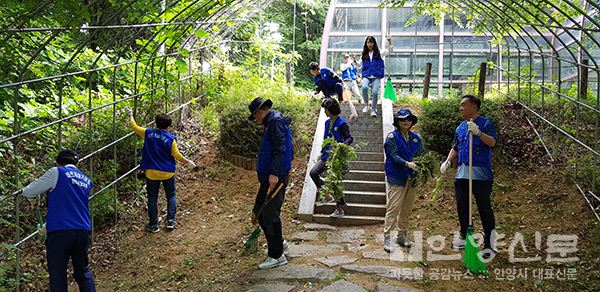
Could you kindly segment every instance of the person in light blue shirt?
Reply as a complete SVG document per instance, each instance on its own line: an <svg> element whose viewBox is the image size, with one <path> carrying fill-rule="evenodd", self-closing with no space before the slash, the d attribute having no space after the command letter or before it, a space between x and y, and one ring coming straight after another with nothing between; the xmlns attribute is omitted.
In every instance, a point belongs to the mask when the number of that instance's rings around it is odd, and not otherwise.
<svg viewBox="0 0 600 292"><path fill-rule="evenodd" d="M469 171L469 133L473 134L472 157L472 170L473 192L484 231L484 243L483 258L490 258L494 252L492 245L492 238L495 233L495 219L491 203L491 194L493 183L492 156L492 149L496 144L496 127L489 118L479 115L481 100L471 95L464 95L460 105L460 112L464 120L456 129L453 144L446 160L439 168L442 173L447 171L453 160L457 160L458 167L455 179L455 195L460 226L460 239L453 241L453 248L458 249L464 248L469 219L469 193L468 189Z"/></svg>
<svg viewBox="0 0 600 292"><path fill-rule="evenodd" d="M32 199L47 192L47 211L45 228L47 235L45 243L47 248L47 262L50 281L50 291L66 292L68 287L67 282L67 267L69 259L71 259L73 268L73 277L78 284L80 291L95 291L95 285L92 272L88 265L88 248L90 241L91 222L90 218L89 201L90 193L94 184L91 180L77 168L78 156L76 152L69 150L62 150L56 158L56 165L19 192L22 196Z"/></svg>

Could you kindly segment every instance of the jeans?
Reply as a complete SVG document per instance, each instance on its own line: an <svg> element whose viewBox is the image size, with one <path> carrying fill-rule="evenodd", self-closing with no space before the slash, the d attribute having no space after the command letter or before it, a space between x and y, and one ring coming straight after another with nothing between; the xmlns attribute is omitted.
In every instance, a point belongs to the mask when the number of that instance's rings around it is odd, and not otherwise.
<svg viewBox="0 0 600 292"><path fill-rule="evenodd" d="M148 205L149 225L158 225L158 214L157 205L159 190L161 182L162 182L165 192L167 200L167 220L175 220L176 212L176 198L175 175L169 179L161 181L159 180L151 180L146 177L146 185Z"/></svg>
<svg viewBox="0 0 600 292"><path fill-rule="evenodd" d="M491 194L493 181L473 180L473 193L484 231L484 248L490 248L490 236L495 227L495 219L491 205ZM455 194L460 226L460 233L462 238L466 238L465 237L469 223L469 202L468 179L455 179Z"/></svg>
<svg viewBox="0 0 600 292"><path fill-rule="evenodd" d="M92 292L96 291L93 275L88 265L88 248L90 240L90 232L87 230L59 230L48 233L45 243L47 248L47 260L50 283L50 292L68 292L67 279L67 267L69 259L71 259L73 268L73 276L79 287L79 291Z"/></svg>
<svg viewBox="0 0 600 292"><path fill-rule="evenodd" d="M266 237L268 249L268 256L277 260L283 253L283 245L282 226L280 218L281 207L282 207L285 197L285 191L288 183L288 179L286 176L283 181L284 184L279 193L273 195L273 198L258 216L258 221ZM261 182L258 191L253 210L256 213L264 203L269 191L269 182Z"/></svg>
<svg viewBox="0 0 600 292"><path fill-rule="evenodd" d="M372 105L372 110L377 113L377 104L380 86L380 79L378 78L363 78L362 81L362 94L363 100L367 105L368 103L368 91L369 87L371 87L372 97L373 102Z"/></svg>

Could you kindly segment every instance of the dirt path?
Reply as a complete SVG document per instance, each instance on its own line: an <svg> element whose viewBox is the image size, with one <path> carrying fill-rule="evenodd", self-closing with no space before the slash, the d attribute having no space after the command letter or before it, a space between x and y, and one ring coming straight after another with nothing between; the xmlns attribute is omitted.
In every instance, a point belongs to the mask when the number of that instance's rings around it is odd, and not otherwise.
<svg viewBox="0 0 600 292"><path fill-rule="evenodd" d="M220 162L214 155L215 144L204 143L195 159L202 168L196 172L182 171L178 173L178 228L171 232L162 229L159 233L149 234L142 231L146 221L145 208L139 207L137 213L122 219L119 225L96 235L95 252L93 266L96 274L99 291L245 291L253 286L259 291L274 287L278 291L316 291L331 284L333 291L340 287L378 291L388 285L393 289L406 288L429 291L472 291L484 289L494 291L514 290L521 291L563 291L600 289L600 228L585 202L573 184L562 177L557 170L547 166L527 168L496 165L493 198L498 232L506 235L504 245L492 263L488 264L489 278L463 278L465 270L460 260L435 261L428 257L428 252L446 255L459 254L451 249L452 231L459 229L453 195L452 174L444 176L441 200L433 202L428 191L433 189L432 183L422 187L411 221L411 229L423 231L423 258L416 261L401 261L382 252L381 226L350 227L325 230L311 228L294 219L305 175L306 157L296 156L282 213L285 238L292 243L288 253L289 265L266 273L257 271L257 266L264 258L262 251L250 256L240 256L239 251L243 239L250 230L249 216L257 185L255 173ZM552 264L547 262L548 250L547 240L551 234L577 235L577 251L566 255L579 257L578 261L570 264ZM517 231L523 234L528 253L517 247L519 257L541 257L539 261L528 263L509 263L508 248ZM394 278L366 272L364 266L385 266L397 269ZM342 255L355 261L329 267L316 259ZM427 240L434 235L440 235L446 245L439 252L433 251ZM529 274L510 280L506 279L506 271L525 271ZM422 271L421 277L400 277L402 271ZM576 279L557 279L556 271L563 271ZM536 230L541 234L540 249L536 250L534 237ZM481 232L481 225L475 213L475 230ZM303 271L302 275L288 276L289 270ZM311 278L315 271L324 278ZM283 283L282 286L267 286L274 283ZM159 205L164 211L164 197ZM552 271L553 278L541 276L546 275Z"/></svg>

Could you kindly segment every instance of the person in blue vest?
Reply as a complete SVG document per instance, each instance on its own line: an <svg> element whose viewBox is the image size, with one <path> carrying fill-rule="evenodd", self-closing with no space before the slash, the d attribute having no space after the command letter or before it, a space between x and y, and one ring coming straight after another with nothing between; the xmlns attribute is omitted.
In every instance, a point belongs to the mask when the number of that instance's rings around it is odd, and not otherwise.
<svg viewBox="0 0 600 292"><path fill-rule="evenodd" d="M354 53L352 56L349 54L345 54L342 62L340 66L340 70L342 71L342 79L344 83L345 90L350 91L353 96L358 97L360 102L362 102L362 97L360 93L356 79L357 79L357 63L354 57ZM349 102L353 102L351 97Z"/></svg>
<svg viewBox="0 0 600 292"><path fill-rule="evenodd" d="M259 148L257 166L257 175L259 183L259 188L253 208L251 220L254 225L258 221L267 239L268 251L268 258L257 267L261 269L268 269L287 264L287 260L284 254L284 244L280 214L285 197L285 192L288 182L288 178L294 156L292 137L290 125L292 119L271 108L273 104L270 99L264 100L258 96L248 106L250 113L249 120L254 121L258 124L264 126L263 138ZM277 183L283 183L281 190L273 196L272 200L257 218L257 213L265 201L267 194L276 189Z"/></svg>
<svg viewBox="0 0 600 292"><path fill-rule="evenodd" d="M322 91L325 98L333 98L335 95L340 103L343 101L343 80L334 72L328 68L321 68L317 62L311 62L309 65L309 70L314 79L316 86L315 95ZM351 112L350 120L357 119L358 115L354 106L350 100L349 105Z"/></svg>
<svg viewBox="0 0 600 292"><path fill-rule="evenodd" d="M48 192L47 196L46 233L47 261L51 292L68 292L67 275L67 267L69 259L71 259L73 268L73 277L77 283L80 291L96 291L92 272L88 264L88 249L90 241L91 222L90 218L89 199L93 184L92 180L77 168L78 162L78 156L76 152L69 150L63 150L56 156L56 167L52 167L40 177L21 190L21 195L31 199L35 198L41 194Z"/></svg>
<svg viewBox="0 0 600 292"><path fill-rule="evenodd" d="M482 253L483 258L490 258L495 252L492 243L495 232L495 219L491 204L491 195L493 183L492 156L492 149L496 144L496 127L489 118L479 115L482 100L472 95L464 95L461 101L459 110L464 121L456 128L452 147L445 161L440 167L440 172L445 173L451 165L451 161L457 161L458 168L455 178L455 195L460 227L460 238L452 242L453 249L464 249L466 235L469 222L468 214L469 194L468 188L469 170L469 133L473 133L472 176L473 193L484 230L484 249Z"/></svg>
<svg viewBox="0 0 600 292"><path fill-rule="evenodd" d="M363 113L366 113L371 110L371 116L376 117L377 115L377 104L381 81L380 81L384 76L385 65L383 60L375 38L372 36L368 36L365 40L361 58L362 78L362 94L365 105L363 109ZM367 107L369 97L368 93L371 88L372 102L371 108Z"/></svg>
<svg viewBox="0 0 600 292"><path fill-rule="evenodd" d="M134 119L132 111L129 111L129 125L138 136L144 140L140 169L145 171L146 179L147 203L149 222L144 229L148 232L155 233L159 231L158 220L158 210L157 206L159 190L162 182L167 199L167 217L166 228L171 230L175 228L176 224L176 186L175 179L176 161L188 164L192 168L196 167L194 162L184 157L178 149L176 137L167 131L172 122L170 115L162 114L157 115L155 119L156 129L149 129L138 126Z"/></svg>
<svg viewBox="0 0 600 292"><path fill-rule="evenodd" d="M325 123L324 139L332 137L338 142L343 143L347 145L351 145L353 141L353 137L351 135L349 126L343 118L339 116L341 112L339 104L335 99L327 98L323 100L322 105L328 118ZM332 148L329 144L328 146L322 148L320 156L317 162L310 171L310 176L317 187L317 196L319 195L320 189L323 185L323 181L320 176L326 169L326 163L329 157L328 151ZM333 217L341 217L345 215L344 210L346 205L343 195L336 203L336 210L330 215ZM322 204L334 201L331 195L327 195L321 203Z"/></svg>
<svg viewBox="0 0 600 292"><path fill-rule="evenodd" d="M385 171L387 183L387 194L386 211L384 229L384 250L389 253L392 247L391 240L391 233L395 228L398 231L397 244L403 247L410 247L414 244L407 237L407 233L409 225L409 219L413 209L417 191L417 184L414 173L419 167L413 162L414 158L423 154L424 150L421 137L410 129L417 123L417 118L408 108L402 108L395 113L393 123L395 130L389 133L385 141L384 148L386 157L385 164Z"/></svg>

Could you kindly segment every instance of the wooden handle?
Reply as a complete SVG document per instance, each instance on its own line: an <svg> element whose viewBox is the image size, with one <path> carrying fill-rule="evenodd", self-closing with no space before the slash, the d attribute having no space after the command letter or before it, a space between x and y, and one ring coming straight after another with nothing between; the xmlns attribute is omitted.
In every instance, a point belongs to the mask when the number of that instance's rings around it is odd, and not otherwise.
<svg viewBox="0 0 600 292"><path fill-rule="evenodd" d="M469 159L469 178L468 182L469 194L469 225L472 225L472 198L473 194L472 187L472 151L473 137L473 133L469 131L469 153L468 151Z"/></svg>

